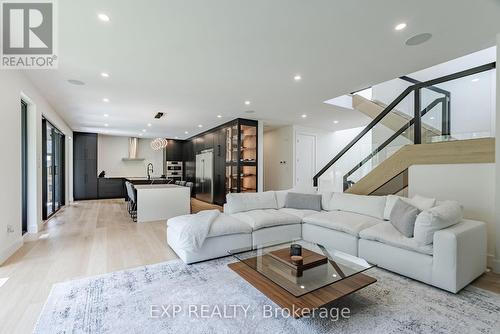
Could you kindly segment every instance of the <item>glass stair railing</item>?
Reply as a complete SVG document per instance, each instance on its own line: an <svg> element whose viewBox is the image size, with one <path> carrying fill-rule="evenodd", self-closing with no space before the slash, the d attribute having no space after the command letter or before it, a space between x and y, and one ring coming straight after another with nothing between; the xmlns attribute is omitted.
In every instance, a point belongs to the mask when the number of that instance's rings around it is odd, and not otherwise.
<svg viewBox="0 0 500 334"><path fill-rule="evenodd" d="M365 128L324 167L313 178L314 186L323 189L338 191L345 191L358 182L405 145L410 145L472 138L491 137L491 123L489 131L475 131L475 129L467 129L467 119L463 120L464 115L474 118L473 113L457 112L452 115L452 99L457 99L457 103L468 98L463 96L467 91L467 87L478 75L482 75L494 77L491 72L495 70L495 62L424 82L419 81L406 77L400 77L411 84L380 112L373 119ZM401 118L401 111L405 112L405 118ZM454 124L453 117L457 118ZM464 106L459 105L460 109Z"/></svg>

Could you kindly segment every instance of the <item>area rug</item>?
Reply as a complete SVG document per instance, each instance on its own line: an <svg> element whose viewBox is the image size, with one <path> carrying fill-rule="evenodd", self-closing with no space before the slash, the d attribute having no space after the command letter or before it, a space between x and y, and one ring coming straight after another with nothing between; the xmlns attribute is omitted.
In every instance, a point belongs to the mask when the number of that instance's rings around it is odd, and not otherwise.
<svg viewBox="0 0 500 334"><path fill-rule="evenodd" d="M500 295L470 286L455 295L377 268L369 270L369 275L377 278L378 282L349 296L344 297L329 307L327 315L296 319L279 312L280 308L228 268L227 264L234 261L231 257L187 266L178 260L57 284L52 289L35 329L36 333L274 333L500 333ZM339 316L347 308L350 313Z"/></svg>

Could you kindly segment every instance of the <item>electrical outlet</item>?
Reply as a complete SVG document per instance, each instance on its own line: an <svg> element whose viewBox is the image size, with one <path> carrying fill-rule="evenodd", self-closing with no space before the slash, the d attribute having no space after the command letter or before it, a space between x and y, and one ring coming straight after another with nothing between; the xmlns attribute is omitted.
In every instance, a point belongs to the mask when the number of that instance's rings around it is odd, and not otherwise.
<svg viewBox="0 0 500 334"><path fill-rule="evenodd" d="M7 225L7 233L14 233L14 229L12 225Z"/></svg>

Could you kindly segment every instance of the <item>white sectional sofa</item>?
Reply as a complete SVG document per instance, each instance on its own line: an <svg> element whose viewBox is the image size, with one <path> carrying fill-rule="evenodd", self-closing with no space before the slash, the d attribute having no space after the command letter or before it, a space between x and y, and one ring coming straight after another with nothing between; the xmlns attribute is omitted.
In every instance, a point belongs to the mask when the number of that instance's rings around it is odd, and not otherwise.
<svg viewBox="0 0 500 334"><path fill-rule="evenodd" d="M293 209L284 207L287 191L271 191L262 193L230 194L224 207L224 215L235 219L222 219L222 223L214 222L202 247L195 251L182 250L177 241L178 231L173 227L176 217L167 221L167 239L170 246L185 263L192 263L229 255L226 251L237 248L249 249L257 245L282 242L300 238L358 256L380 267L451 292L455 293L486 271L486 225L481 222L463 219L458 223L433 233L433 244L424 245L402 235L387 219L389 200L384 196L364 196L336 193L321 193L321 211Z"/></svg>

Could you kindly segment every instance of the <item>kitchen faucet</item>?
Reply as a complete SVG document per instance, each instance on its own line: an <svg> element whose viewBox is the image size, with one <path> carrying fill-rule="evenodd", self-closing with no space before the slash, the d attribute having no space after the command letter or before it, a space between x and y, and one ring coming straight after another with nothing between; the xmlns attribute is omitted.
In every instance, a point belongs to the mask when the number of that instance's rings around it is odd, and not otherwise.
<svg viewBox="0 0 500 334"><path fill-rule="evenodd" d="M148 181L152 180L151 179L150 171L152 174L154 171L152 162L151 164L150 162L147 166L147 173Z"/></svg>

